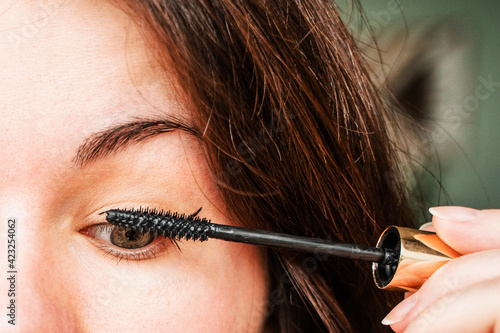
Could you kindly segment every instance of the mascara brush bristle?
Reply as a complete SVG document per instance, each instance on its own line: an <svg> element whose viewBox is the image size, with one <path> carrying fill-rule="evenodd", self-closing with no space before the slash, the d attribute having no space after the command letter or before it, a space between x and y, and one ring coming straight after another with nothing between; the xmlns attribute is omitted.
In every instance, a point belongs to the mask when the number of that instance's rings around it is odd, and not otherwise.
<svg viewBox="0 0 500 333"><path fill-rule="evenodd" d="M212 230L212 224L206 219L195 216L195 214L189 215L161 211L145 209L141 208L137 210L126 210L114 209L105 211L107 222L116 226L134 230L140 233L149 233L153 235L166 237L172 239L179 240L184 239L191 240L207 241Z"/></svg>

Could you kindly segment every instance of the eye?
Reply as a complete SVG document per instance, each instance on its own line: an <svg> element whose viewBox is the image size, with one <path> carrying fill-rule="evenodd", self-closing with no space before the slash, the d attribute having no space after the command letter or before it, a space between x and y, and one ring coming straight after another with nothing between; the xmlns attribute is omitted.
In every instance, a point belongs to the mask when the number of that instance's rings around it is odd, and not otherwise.
<svg viewBox="0 0 500 333"><path fill-rule="evenodd" d="M80 233L90 237L92 242L104 251L106 255L111 255L119 260L124 259L140 260L153 258L159 253L165 250L170 242L167 238L154 236L147 233L140 233L134 230L127 228L118 227L105 223L92 225L81 230Z"/></svg>
<svg viewBox="0 0 500 333"><path fill-rule="evenodd" d="M110 242L114 245L123 248L128 249L132 249L141 248L151 243L154 239L156 238L148 233L142 234L134 230L119 227L115 227L111 232L110 237Z"/></svg>

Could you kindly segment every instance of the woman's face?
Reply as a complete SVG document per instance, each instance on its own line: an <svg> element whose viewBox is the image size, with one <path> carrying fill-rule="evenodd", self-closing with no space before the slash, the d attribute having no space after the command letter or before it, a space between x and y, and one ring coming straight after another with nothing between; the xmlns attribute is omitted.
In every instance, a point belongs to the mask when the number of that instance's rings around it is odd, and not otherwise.
<svg viewBox="0 0 500 333"><path fill-rule="evenodd" d="M100 212L113 208L158 208L190 214L203 207L199 215L221 224L231 224L201 152L199 139L183 130L166 131L160 120L178 118L189 124L191 116L175 92L176 84L169 73L161 69L150 55L136 25L121 11L103 1L50 0L46 1L10 1L0 5L0 78L1 127L0 200L3 272L7 272L7 220L16 217L16 327L8 324L6 316L1 320L0 331L47 332L249 332L260 331L265 315L267 281L262 254L256 247L214 240L203 242L179 241L180 251L168 240L156 240L142 248L128 251L110 243L113 229L98 225L106 222ZM7 292L11 283L2 277L0 284L1 304L8 305ZM145 122L141 132L133 132L139 126L116 128L132 122ZM138 138L146 132L152 136L138 143ZM98 136L108 130L107 136Z"/></svg>

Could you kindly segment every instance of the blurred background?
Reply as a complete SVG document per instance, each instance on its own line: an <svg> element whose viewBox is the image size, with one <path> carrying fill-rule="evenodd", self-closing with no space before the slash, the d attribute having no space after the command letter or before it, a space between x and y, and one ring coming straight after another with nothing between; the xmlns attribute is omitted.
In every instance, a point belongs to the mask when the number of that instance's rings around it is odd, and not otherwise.
<svg viewBox="0 0 500 333"><path fill-rule="evenodd" d="M405 140L417 166L412 176L407 180L413 185L418 183L425 199L422 207L426 208L437 205L460 205L483 209L500 207L500 0L360 0L364 13L364 19L370 23L371 35L362 21L359 10L350 1L338 2L343 12L344 19L354 33L359 44L366 54L377 82L389 88L402 115L400 124L407 134ZM425 135L413 133L418 126L425 130Z"/></svg>

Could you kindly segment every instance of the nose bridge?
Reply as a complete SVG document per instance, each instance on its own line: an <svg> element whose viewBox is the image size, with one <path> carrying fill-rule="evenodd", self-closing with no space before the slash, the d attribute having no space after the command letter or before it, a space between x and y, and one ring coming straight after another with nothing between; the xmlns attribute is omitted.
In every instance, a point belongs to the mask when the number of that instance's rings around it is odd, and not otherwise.
<svg viewBox="0 0 500 333"><path fill-rule="evenodd" d="M58 251L63 241L57 238L57 234L47 219L62 179L71 169L67 167L70 160L68 151L73 148L70 141L58 131L59 127L57 122L52 124L53 131L43 130L49 127L47 123L39 120L43 115L28 113L26 107L19 112L10 113L0 121L0 128L4 134L0 138L0 301L3 310L0 319L0 332L78 332L78 317L74 306L79 299L72 299L72 284L64 281L64 275L69 269L63 255ZM16 222L14 228L9 228L9 220ZM15 326L8 322L12 319Z"/></svg>
<svg viewBox="0 0 500 333"><path fill-rule="evenodd" d="M58 261L57 248L51 239L50 230L45 224L33 222L37 214L37 209L29 209L27 204L20 201L10 203L3 200L0 204L1 232L2 238L1 242L0 257L3 276L0 280L0 299L2 303L11 307L6 310L10 317L0 321L0 332L10 332L14 327L16 332L77 332L77 323L72 310L69 286L64 284L57 261ZM14 320L15 326L7 320ZM9 241L12 246L8 248Z"/></svg>

